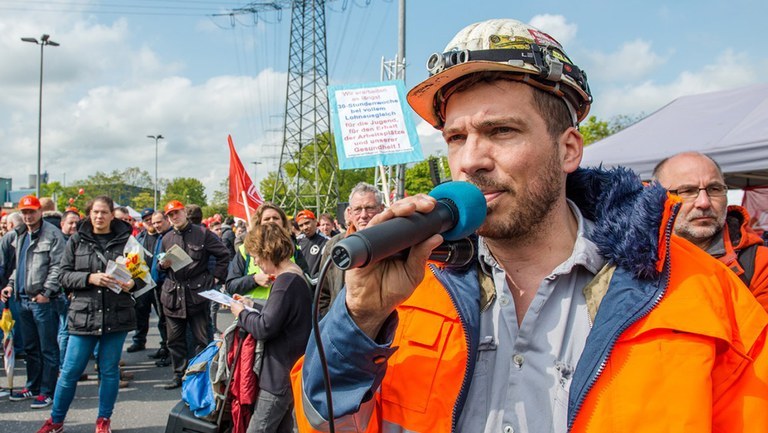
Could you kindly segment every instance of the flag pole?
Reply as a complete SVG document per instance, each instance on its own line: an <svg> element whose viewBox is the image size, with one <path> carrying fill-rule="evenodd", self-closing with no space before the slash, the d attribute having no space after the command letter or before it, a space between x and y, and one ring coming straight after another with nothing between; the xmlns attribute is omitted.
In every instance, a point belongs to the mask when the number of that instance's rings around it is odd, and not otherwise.
<svg viewBox="0 0 768 433"><path fill-rule="evenodd" d="M243 203L247 218L248 228L250 231L252 221L251 220L250 206L247 200L246 192L242 189L241 194L243 201Z"/></svg>
<svg viewBox="0 0 768 433"><path fill-rule="evenodd" d="M385 206L388 207L390 206L390 197L389 180L388 180L385 168L383 164L379 164L379 167L381 179L381 187L384 192L384 196Z"/></svg>

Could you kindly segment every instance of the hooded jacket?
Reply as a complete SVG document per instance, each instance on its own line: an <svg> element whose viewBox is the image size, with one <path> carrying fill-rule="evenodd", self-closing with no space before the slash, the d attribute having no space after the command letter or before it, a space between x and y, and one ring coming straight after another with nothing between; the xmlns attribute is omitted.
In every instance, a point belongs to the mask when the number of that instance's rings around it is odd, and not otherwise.
<svg viewBox="0 0 768 433"><path fill-rule="evenodd" d="M132 227L124 221L113 219L110 224L110 231L115 234L103 250L95 238L91 221L87 219L81 223L77 232L71 236L66 246L61 262L60 282L65 291L73 293L68 312L68 330L71 335L99 335L115 332L127 332L136 329L135 303L130 293L122 291L116 293L108 288L88 284L88 278L91 273L105 272L108 260L114 260L123 255L125 246L132 233ZM134 279L134 291L140 290L145 284L142 279Z"/></svg>
<svg viewBox="0 0 768 433"><path fill-rule="evenodd" d="M768 311L768 247L765 247L762 238L749 227L749 216L746 210L740 206L729 206L727 210L726 224L722 233L722 240L718 241L717 247L721 253L712 254L740 277L745 271L743 267L744 263L740 263L739 258L740 253L752 246L756 246L753 267L753 273L748 285L750 290L761 305ZM711 247L708 251L712 255Z"/></svg>
<svg viewBox="0 0 768 433"><path fill-rule="evenodd" d="M679 203L656 184L646 187L629 170L579 170L568 176L567 195L596 226L591 238L609 263L584 291L593 325L563 402L567 408L567 430L574 432L700 432L717 431L764 432L768 422L768 354L764 350L768 316L735 275L701 249L671 233ZM454 432L465 404L478 352L480 314L494 301L495 289L482 283L476 265L465 269L441 269L431 264L424 280L384 325L380 333L381 345L367 338L347 315L344 303L334 303L320 328L330 371L337 431L398 432ZM315 338L310 338L305 357L294 366L292 379L300 431L326 430L328 414Z"/></svg>

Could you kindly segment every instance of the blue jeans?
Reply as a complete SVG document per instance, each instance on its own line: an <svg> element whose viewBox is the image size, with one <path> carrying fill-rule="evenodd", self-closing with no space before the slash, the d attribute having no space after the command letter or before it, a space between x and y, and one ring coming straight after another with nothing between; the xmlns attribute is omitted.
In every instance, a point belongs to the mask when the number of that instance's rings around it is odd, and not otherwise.
<svg viewBox="0 0 768 433"><path fill-rule="evenodd" d="M56 386L57 377L59 370L59 350L57 339L59 328L59 315L61 298L51 298L50 302L44 303L32 302L28 299L22 299L19 314L19 318L24 339L24 347L26 354L27 383L25 387L35 394L41 394L47 396L52 396Z"/></svg>
<svg viewBox="0 0 768 433"><path fill-rule="evenodd" d="M57 341L59 349L60 355L60 365L63 365L64 363L65 356L68 342L69 334L67 326L68 325L67 318L67 313L70 303L69 299L65 297L63 300L59 314L59 329L57 337Z"/></svg>
<svg viewBox="0 0 768 433"><path fill-rule="evenodd" d="M111 418L118 393L120 376L119 363L124 342L129 332L117 332L94 336L70 335L65 361L62 368L52 407L51 417L55 423L63 422L74 398L78 380L84 371L88 363L90 356L98 342L99 347L98 351L99 373L99 402L98 417Z"/></svg>

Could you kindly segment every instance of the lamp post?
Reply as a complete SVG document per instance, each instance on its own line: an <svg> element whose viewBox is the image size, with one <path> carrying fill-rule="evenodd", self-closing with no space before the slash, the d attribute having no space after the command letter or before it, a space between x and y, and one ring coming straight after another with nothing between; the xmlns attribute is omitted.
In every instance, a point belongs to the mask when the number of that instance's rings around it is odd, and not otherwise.
<svg viewBox="0 0 768 433"><path fill-rule="evenodd" d="M43 78L43 58L44 48L46 45L55 46L59 46L60 44L49 39L50 35L43 34L39 42L36 38L26 37L21 38L21 41L33 43L40 45L40 72L39 95L39 107L38 130L37 168L36 177L36 195L39 199L41 195L41 135L42 109L42 100Z"/></svg>
<svg viewBox="0 0 768 433"><path fill-rule="evenodd" d="M154 200L153 205L154 210L157 210L158 179L158 140L165 138L160 134L156 135L147 135L147 138L154 139L155 141L155 164L154 187L153 196Z"/></svg>

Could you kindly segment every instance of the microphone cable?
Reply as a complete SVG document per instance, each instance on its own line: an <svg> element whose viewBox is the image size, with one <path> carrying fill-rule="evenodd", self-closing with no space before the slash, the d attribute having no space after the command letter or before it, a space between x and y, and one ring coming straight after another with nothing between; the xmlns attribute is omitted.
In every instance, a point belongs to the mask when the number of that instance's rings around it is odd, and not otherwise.
<svg viewBox="0 0 768 433"><path fill-rule="evenodd" d="M319 358L329 415L328 425L330 433L335 433L331 384L327 361L319 327L319 296L329 268L333 265L332 255L322 264L318 279L318 283L313 297L312 316L312 328ZM475 259L477 252L477 245L472 236L454 241L447 241L435 248L430 256L430 260L437 261L449 267L465 267ZM406 259L409 248L391 258Z"/></svg>

